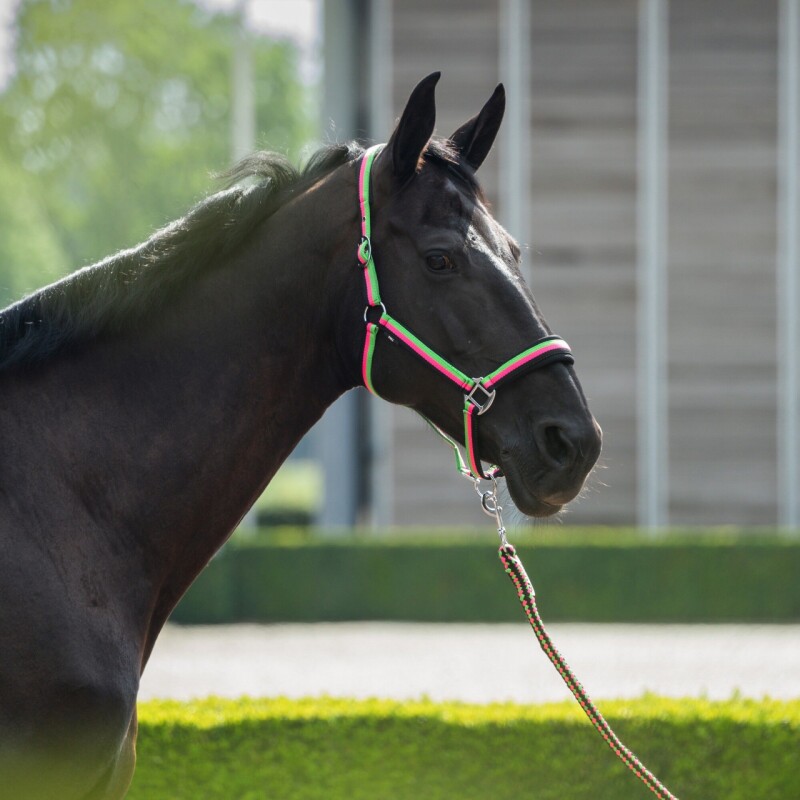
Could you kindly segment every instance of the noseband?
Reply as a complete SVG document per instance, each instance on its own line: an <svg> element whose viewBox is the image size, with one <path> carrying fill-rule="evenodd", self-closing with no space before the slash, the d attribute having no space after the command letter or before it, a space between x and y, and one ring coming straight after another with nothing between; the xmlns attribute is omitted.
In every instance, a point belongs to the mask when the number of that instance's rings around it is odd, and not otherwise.
<svg viewBox="0 0 800 800"><path fill-rule="evenodd" d="M391 342L398 341L462 390L464 394L463 416L465 445L468 463L464 464L456 443L439 428L428 420L438 433L452 445L455 451L459 470L472 478L486 478L500 476L499 467L491 467L487 474L483 471L477 449L477 422L479 417L488 412L492 405L499 387L531 371L556 362L572 364L574 360L569 347L560 337L552 335L544 337L484 377L471 378L425 344L408 329L388 314L381 297L371 241L370 180L373 161L384 145L375 145L366 151L361 161L359 177L359 197L361 212L361 238L357 253L358 262L364 273L367 303L364 315L366 334L362 360L363 383L369 391L377 396L372 375L376 341L383 332Z"/></svg>

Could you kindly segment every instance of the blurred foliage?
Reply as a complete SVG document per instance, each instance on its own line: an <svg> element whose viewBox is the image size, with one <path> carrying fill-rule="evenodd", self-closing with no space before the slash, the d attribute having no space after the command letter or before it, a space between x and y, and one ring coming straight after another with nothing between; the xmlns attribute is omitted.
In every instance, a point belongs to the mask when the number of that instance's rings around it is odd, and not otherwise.
<svg viewBox="0 0 800 800"><path fill-rule="evenodd" d="M263 538L271 538L274 531L289 527L293 530L302 529L309 535L324 494L324 476L321 464L312 458L293 455L280 468L239 528L234 533L232 542L251 542Z"/></svg>
<svg viewBox="0 0 800 800"><path fill-rule="evenodd" d="M11 159L5 150L0 150L0 309L12 300L62 276L70 267L60 240L59 234L52 222L34 179Z"/></svg>
<svg viewBox="0 0 800 800"><path fill-rule="evenodd" d="M255 506L256 511L271 509L289 509L307 512L312 515L317 509L323 492L323 477L321 465L312 459L295 458L288 461L274 477Z"/></svg>
<svg viewBox="0 0 800 800"><path fill-rule="evenodd" d="M63 273L143 240L155 229L177 217L215 186L210 175L229 166L232 57L236 22L232 15L214 14L180 0L23 0L18 11L14 75L0 98L0 136L5 144L0 156L0 304ZM257 99L256 120L261 142L295 156L312 131L305 90L298 77L296 46L290 42L254 37L252 47Z"/></svg>
<svg viewBox="0 0 800 800"><path fill-rule="evenodd" d="M288 800L391 798L395 800L514 800L525 797L549 800L630 800L649 796L644 786L614 756L574 702L526 706L508 703L478 706L455 703L364 701L325 698L312 700L211 698L187 703L157 701L140 704L137 767L128 800L148 798L281 798ZM598 705L621 738L666 785L680 797L733 800L800 797L797 754L800 749L800 701L671 699L649 695L633 700L602 702Z"/></svg>
<svg viewBox="0 0 800 800"><path fill-rule="evenodd" d="M433 531L429 542L347 538L320 540L289 536L287 529L278 529L272 540L259 536L231 544L204 569L173 612L173 621L195 623L384 620L440 622L520 622L525 618L515 593L497 558L497 539L451 538L447 543ZM612 542L609 530L605 544L525 543L511 536L535 586L545 621L624 622L797 622L800 618L800 542L787 540L744 538L738 541L695 543L677 541L643 542L631 539Z"/></svg>

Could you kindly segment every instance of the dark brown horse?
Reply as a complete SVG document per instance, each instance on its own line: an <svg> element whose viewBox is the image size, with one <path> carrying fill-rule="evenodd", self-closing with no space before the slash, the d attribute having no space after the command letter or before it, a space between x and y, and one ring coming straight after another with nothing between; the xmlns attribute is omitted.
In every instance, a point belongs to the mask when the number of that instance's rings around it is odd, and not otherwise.
<svg viewBox="0 0 800 800"><path fill-rule="evenodd" d="M134 770L137 685L158 633L177 601L231 532L299 440L338 396L361 383L365 300L361 267L355 262L360 230L357 183L361 148L353 144L322 149L300 175L278 157L257 153L232 172L234 182L250 176L252 185L219 192L142 245L78 272L0 313L0 796L11 798L119 798L124 796ZM445 358L472 375L484 375L550 332L518 270L519 248L488 212L474 175L493 143L505 107L502 88L449 140L433 139L435 73L416 87L386 148L376 159L372 177L372 239L384 298L398 318ZM559 361L527 374L507 386L479 426L479 453L504 469L515 504L528 515L549 516L578 493L600 450L600 436L571 365ZM382 397L420 411L455 438L462 438L462 397L458 389L408 350L384 338L377 342L372 379Z"/></svg>

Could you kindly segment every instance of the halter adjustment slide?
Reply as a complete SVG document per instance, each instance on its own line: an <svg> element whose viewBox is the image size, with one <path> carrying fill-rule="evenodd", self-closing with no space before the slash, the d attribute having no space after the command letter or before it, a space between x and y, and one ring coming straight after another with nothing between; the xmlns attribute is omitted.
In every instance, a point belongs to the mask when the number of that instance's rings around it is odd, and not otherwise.
<svg viewBox="0 0 800 800"><path fill-rule="evenodd" d="M363 235L359 243L357 251L359 261L362 266L366 267L369 263L372 257L371 240L369 236Z"/></svg>

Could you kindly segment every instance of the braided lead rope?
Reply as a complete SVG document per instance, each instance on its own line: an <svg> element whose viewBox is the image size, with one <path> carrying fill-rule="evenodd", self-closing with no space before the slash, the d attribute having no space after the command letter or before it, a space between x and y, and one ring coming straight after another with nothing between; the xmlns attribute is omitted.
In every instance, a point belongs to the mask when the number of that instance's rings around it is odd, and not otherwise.
<svg viewBox="0 0 800 800"><path fill-rule="evenodd" d="M620 740L592 701L561 654L557 650L545 629L537 608L534 589L521 561L517 555L514 547L505 540L505 533L500 524L501 542L499 556L503 566L517 590L519 599L541 647L583 709L594 726L602 736L610 748L631 771L659 798L666 800L678 800L675 796L658 780ZM487 492L482 501L487 514L486 495L495 502L495 508L499 509L493 492ZM490 504L489 509L494 510Z"/></svg>
<svg viewBox="0 0 800 800"><path fill-rule="evenodd" d="M492 478L492 488L485 492L480 489L480 480L473 479L474 488L480 499L483 511L495 520L500 541L499 556L505 571L512 580L521 603L541 647L583 709L592 723L612 750L635 775L661 800L677 800L619 739L589 697L565 660L555 647L545 629L537 608L533 586L513 546L508 542L502 516L502 509L497 494L497 481Z"/></svg>

